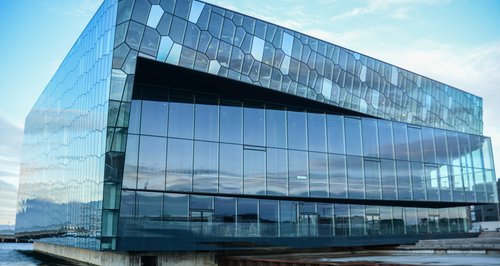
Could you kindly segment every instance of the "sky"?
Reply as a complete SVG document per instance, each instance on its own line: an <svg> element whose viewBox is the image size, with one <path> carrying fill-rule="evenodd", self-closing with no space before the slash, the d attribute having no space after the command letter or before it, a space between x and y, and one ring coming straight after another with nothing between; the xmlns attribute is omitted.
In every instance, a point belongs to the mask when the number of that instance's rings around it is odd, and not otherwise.
<svg viewBox="0 0 500 266"><path fill-rule="evenodd" d="M484 112L484 135L492 136L493 150L497 155L495 164L500 167L500 124L497 116L500 112L500 15L500 1L492 0L313 0L306 1L295 0L209 0L208 2L271 22L330 42L348 48L434 79L482 97ZM24 122L25 117L76 40L103 0L0 0L0 117L0 224L15 224L15 209Z"/></svg>

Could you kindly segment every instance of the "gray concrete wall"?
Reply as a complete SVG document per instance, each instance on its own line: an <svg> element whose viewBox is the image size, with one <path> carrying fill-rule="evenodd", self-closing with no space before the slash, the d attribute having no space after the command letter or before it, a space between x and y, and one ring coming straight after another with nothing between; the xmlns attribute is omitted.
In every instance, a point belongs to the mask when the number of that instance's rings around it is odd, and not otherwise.
<svg viewBox="0 0 500 266"><path fill-rule="evenodd" d="M37 242L33 243L33 249L37 251L53 255L96 265L100 265L111 266L115 265L126 266L141 266L141 258L144 256L154 256L158 266L174 265L175 266L216 266L216 252L144 252L138 253L116 252L111 252L91 250L59 245Z"/></svg>

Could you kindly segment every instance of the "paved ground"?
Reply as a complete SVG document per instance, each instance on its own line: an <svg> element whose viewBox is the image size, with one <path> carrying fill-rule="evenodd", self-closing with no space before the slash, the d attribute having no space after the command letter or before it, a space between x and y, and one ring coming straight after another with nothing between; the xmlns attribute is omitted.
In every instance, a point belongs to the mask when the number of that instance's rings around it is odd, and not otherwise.
<svg viewBox="0 0 500 266"><path fill-rule="evenodd" d="M415 255L401 255L379 256L367 256L343 258L327 258L319 259L319 261L323 262L344 263L365 262L385 264L400 265L454 265L482 266L491 265L500 265L500 255L469 254L417 254Z"/></svg>

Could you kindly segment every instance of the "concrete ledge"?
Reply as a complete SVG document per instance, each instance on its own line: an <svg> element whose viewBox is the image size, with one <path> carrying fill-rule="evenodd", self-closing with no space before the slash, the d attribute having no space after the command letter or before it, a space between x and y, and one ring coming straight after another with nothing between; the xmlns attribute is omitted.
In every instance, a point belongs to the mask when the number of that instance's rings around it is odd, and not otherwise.
<svg viewBox="0 0 500 266"><path fill-rule="evenodd" d="M216 266L216 252L138 252L134 253L130 252L111 252L107 251L91 250L60 245L38 242L33 243L33 249L38 252L82 262L94 265L119 265L123 266L156 265L200 266Z"/></svg>
<svg viewBox="0 0 500 266"><path fill-rule="evenodd" d="M129 265L129 257L127 253L109 252L104 252L102 251L85 249L67 246L46 243L38 242L33 242L33 249L36 251L45 253L51 255L70 259L78 261L95 265Z"/></svg>

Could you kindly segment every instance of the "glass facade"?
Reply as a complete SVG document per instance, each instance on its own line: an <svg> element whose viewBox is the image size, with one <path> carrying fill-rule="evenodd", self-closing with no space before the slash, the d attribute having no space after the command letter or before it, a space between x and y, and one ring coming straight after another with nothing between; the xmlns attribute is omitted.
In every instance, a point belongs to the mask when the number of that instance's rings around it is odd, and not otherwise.
<svg viewBox="0 0 500 266"><path fill-rule="evenodd" d="M491 138L482 135L482 98L350 50L241 14L195 0L106 0L82 34L38 100L26 120L16 231L18 235L58 244L100 250L196 250L241 248L240 243L256 245L293 245L298 248L306 245L298 238L309 237L310 246L327 247L338 237L385 237L396 243L404 237L424 238L429 234L465 233L468 229L467 206L497 202ZM182 73L192 73L180 83L154 85L153 79ZM149 81L138 81L144 61L156 63L155 68L142 70L152 74ZM217 80L216 86L203 85L209 77ZM169 66L172 73L158 73L162 66Z"/></svg>
<svg viewBox="0 0 500 266"><path fill-rule="evenodd" d="M110 92L111 67L113 58L113 44L117 4L112 1L105 1L83 32L39 98L26 119L16 222L16 234L46 242L91 249L100 249L103 210L110 201L103 202L103 194L109 194L103 189L106 142L106 132Z"/></svg>
<svg viewBox="0 0 500 266"><path fill-rule="evenodd" d="M373 118L348 116L267 103L252 101L235 101L198 92L171 90L162 90L163 101L133 99L131 117L139 118L130 121L130 127L140 129L128 134L125 169L122 188L127 189L203 192L222 194L239 194L333 198L479 203L495 202L493 170L488 162L492 160L490 138L482 136L411 125ZM176 120L158 132L147 132L142 128L154 124L164 125ZM425 145L425 154L436 154L432 158L424 159L422 149ZM151 106L162 106L151 115ZM231 117L230 127L224 124L227 117ZM421 135L426 135L424 146Z"/></svg>

